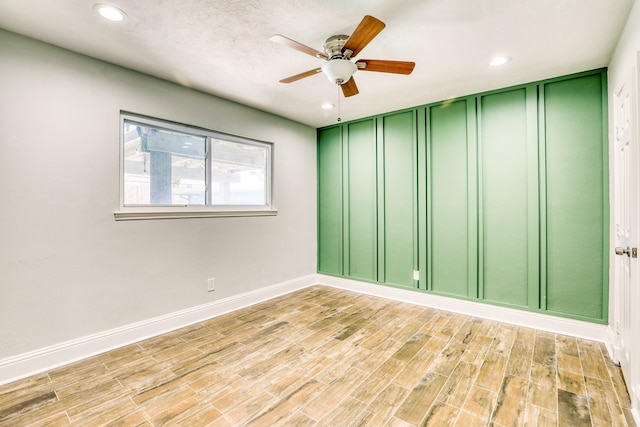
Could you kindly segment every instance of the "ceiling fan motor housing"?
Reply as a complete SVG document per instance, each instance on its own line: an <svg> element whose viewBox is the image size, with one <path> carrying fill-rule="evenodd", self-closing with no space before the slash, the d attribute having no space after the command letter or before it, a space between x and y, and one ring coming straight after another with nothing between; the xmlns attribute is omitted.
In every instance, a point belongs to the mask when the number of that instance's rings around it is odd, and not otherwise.
<svg viewBox="0 0 640 427"><path fill-rule="evenodd" d="M328 38L323 45L325 52L329 58L339 57L340 58L344 57L342 49L349 36L345 35L335 35Z"/></svg>

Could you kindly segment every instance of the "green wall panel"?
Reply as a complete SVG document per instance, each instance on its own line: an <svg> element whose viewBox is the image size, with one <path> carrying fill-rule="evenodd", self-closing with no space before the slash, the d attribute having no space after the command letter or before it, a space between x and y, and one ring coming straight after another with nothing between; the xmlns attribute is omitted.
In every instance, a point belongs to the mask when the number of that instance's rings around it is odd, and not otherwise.
<svg viewBox="0 0 640 427"><path fill-rule="evenodd" d="M605 233L607 203L605 185L607 181L606 153L603 149L604 122L603 75L598 74L544 84L544 107L546 178L546 302L547 310L596 318L603 318L603 302L606 278L605 250L608 246L608 238Z"/></svg>
<svg viewBox="0 0 640 427"><path fill-rule="evenodd" d="M381 281L392 284L413 287L413 273L414 265L418 262L413 258L417 255L416 194L417 180L415 174L416 128L414 110L382 117L383 165L384 170L381 176L383 182L380 188L384 188L383 203L384 218L381 226L384 230L384 237L380 243L383 251L382 255L384 259L381 275Z"/></svg>
<svg viewBox="0 0 640 427"><path fill-rule="evenodd" d="M468 195L467 99L451 103L445 103L429 108L429 170L428 187L430 192L429 205L429 265L431 290L442 293L468 297L468 284L469 262L467 251L469 240L467 221L468 209Z"/></svg>
<svg viewBox="0 0 640 427"><path fill-rule="evenodd" d="M606 322L608 282L608 187L606 70L599 70L453 100L321 129L318 133L318 272L491 303L601 323ZM412 270L420 270L420 281L413 280Z"/></svg>
<svg viewBox="0 0 640 427"><path fill-rule="evenodd" d="M348 208L346 213L347 223L346 229L348 237L345 246L348 255L345 266L348 277L373 281L377 280L377 187L376 183L377 171L376 121L372 119L347 125L348 173L348 190L345 204Z"/></svg>
<svg viewBox="0 0 640 427"><path fill-rule="evenodd" d="M343 274L342 229L342 201L343 197L342 186L342 139L340 126L322 129L318 132L318 147L317 151L318 173L318 272L339 275Z"/></svg>
<svg viewBox="0 0 640 427"><path fill-rule="evenodd" d="M526 90L522 88L483 96L479 98L479 106L481 181L481 272L481 291L484 299L513 305L528 306L528 216L527 131Z"/></svg>

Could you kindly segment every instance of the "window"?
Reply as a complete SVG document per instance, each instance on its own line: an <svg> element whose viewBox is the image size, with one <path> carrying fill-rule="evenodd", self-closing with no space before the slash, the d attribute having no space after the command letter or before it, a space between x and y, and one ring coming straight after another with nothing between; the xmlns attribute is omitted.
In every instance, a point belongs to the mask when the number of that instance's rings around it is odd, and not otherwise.
<svg viewBox="0 0 640 427"><path fill-rule="evenodd" d="M121 210L115 214L116 219L138 219L180 217L262 215L272 215L276 213L271 204L271 176L272 144L174 123L122 113L121 118Z"/></svg>

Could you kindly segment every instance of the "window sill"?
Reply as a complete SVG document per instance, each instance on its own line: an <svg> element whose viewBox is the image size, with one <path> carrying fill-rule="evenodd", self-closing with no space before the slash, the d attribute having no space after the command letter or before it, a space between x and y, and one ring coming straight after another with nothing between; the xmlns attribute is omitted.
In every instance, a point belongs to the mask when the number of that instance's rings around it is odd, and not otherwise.
<svg viewBox="0 0 640 427"><path fill-rule="evenodd" d="M277 216L277 209L201 209L185 208L177 207L172 209L166 208L127 208L114 212L114 217L116 221L129 220L175 219L190 218L238 217Z"/></svg>

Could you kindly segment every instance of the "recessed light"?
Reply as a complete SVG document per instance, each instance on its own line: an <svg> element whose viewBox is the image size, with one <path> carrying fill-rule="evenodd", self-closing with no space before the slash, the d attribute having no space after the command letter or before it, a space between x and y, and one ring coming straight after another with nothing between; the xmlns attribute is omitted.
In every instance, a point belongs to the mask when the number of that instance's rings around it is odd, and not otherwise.
<svg viewBox="0 0 640 427"><path fill-rule="evenodd" d="M335 107L335 104L334 104L327 102L325 103L323 103L321 107L324 109L331 109Z"/></svg>
<svg viewBox="0 0 640 427"><path fill-rule="evenodd" d="M489 64L492 66L498 66L503 65L507 63L511 60L511 58L506 56L497 56L491 60Z"/></svg>
<svg viewBox="0 0 640 427"><path fill-rule="evenodd" d="M105 4L95 4L94 8L102 17L111 21L118 22L123 21L126 15L125 12L117 7L111 5Z"/></svg>

